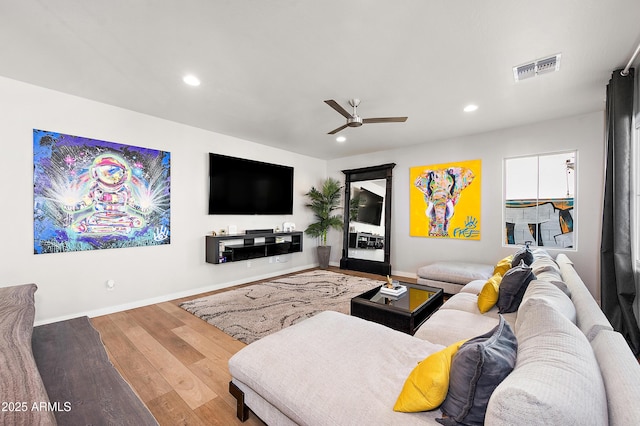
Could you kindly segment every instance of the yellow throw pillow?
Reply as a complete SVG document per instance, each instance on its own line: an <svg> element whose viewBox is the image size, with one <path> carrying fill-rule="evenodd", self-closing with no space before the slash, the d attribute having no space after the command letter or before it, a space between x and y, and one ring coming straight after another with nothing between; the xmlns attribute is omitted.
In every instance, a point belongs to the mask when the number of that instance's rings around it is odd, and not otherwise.
<svg viewBox="0 0 640 426"><path fill-rule="evenodd" d="M490 310L497 303L499 296L499 287L502 280L502 274L496 273L486 282L478 296L477 305L478 303L478 308L483 314Z"/></svg>
<svg viewBox="0 0 640 426"><path fill-rule="evenodd" d="M449 386L449 377L451 365L453 357L460 347L468 339L465 339L453 344L442 350L432 354L425 359L416 366L405 381L403 388L394 406L394 411L405 412L416 412L432 410L440 406L446 397Z"/></svg>
<svg viewBox="0 0 640 426"><path fill-rule="evenodd" d="M511 267L511 263L513 259L513 255L510 255L500 260L496 265L494 269L493 274L500 273L500 275L504 275Z"/></svg>

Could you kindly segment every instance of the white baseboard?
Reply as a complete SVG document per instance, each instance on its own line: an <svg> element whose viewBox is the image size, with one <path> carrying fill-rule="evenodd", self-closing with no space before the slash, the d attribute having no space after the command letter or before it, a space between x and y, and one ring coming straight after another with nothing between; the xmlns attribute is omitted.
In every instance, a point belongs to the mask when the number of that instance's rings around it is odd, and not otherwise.
<svg viewBox="0 0 640 426"><path fill-rule="evenodd" d="M275 272L228 282L215 284L179 292L131 302L89 311L81 311L76 313L48 319L35 321L34 326L42 325L71 319L84 316L93 317L101 316L136 308L196 295L212 291L226 288L254 281L258 281L317 267L317 263L288 269Z"/></svg>

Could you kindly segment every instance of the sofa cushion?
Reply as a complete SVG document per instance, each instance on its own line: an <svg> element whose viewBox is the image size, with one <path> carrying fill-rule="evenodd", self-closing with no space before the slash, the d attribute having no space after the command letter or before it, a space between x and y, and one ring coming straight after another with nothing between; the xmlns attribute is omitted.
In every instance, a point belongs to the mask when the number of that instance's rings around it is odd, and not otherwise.
<svg viewBox="0 0 640 426"><path fill-rule="evenodd" d="M522 424L525 418L528 425L607 425L607 401L604 386L598 365L588 341L578 328L543 299L529 299L520 308L518 316L526 315L528 320L522 322L516 330L518 345L517 361L514 370L496 389L491 397L485 421L489 425L513 425Z"/></svg>
<svg viewBox="0 0 640 426"><path fill-rule="evenodd" d="M534 259L531 250L527 247L521 247L514 255L511 264L512 268L517 266L524 262L526 266L531 265Z"/></svg>
<svg viewBox="0 0 640 426"><path fill-rule="evenodd" d="M407 412L415 412L432 410L440 406L444 400L447 394L449 386L449 378L452 359L460 347L467 340L462 340L453 344L442 350L430 355L413 369L403 386L402 390L394 406L394 411Z"/></svg>
<svg viewBox="0 0 640 426"><path fill-rule="evenodd" d="M441 407L443 418L437 420L444 425L456 425L461 424L479 425L483 424L489 399L494 390L500 383L512 370L515 364L518 344L512 330L502 317L499 324L492 330L481 336L471 339L462 345L454 357L451 368L449 391Z"/></svg>
<svg viewBox="0 0 640 426"><path fill-rule="evenodd" d="M552 259L552 257L548 252L548 251L543 248L539 247L536 247L532 249L531 250L534 260L541 258L548 258Z"/></svg>
<svg viewBox="0 0 640 426"><path fill-rule="evenodd" d="M448 282L458 284L466 284L473 280L482 279L487 279L492 275L493 267L494 266L490 265L466 262L445 261L441 261L419 268L417 273L418 277L436 281Z"/></svg>
<svg viewBox="0 0 640 426"><path fill-rule="evenodd" d="M532 271L537 278L537 279L547 281L555 285L568 296L571 297L571 292L563 281L561 275L560 269L557 263L548 255L537 258L534 252L534 261L531 265Z"/></svg>
<svg viewBox="0 0 640 426"><path fill-rule="evenodd" d="M464 339L465 340L484 334L495 327L500 320L496 317L452 309L440 309L432 314L429 318L415 333L414 337L434 343L447 346Z"/></svg>
<svg viewBox="0 0 640 426"><path fill-rule="evenodd" d="M499 287L502 280L502 275L499 273L497 273L487 280L478 296L478 307L480 312L484 314L496 305L499 295Z"/></svg>
<svg viewBox="0 0 640 426"><path fill-rule="evenodd" d="M638 402L640 398L640 369L637 361L623 336L617 332L602 329L591 342L603 379L607 397L609 425L616 425L623 426L640 424L640 406Z"/></svg>
<svg viewBox="0 0 640 426"><path fill-rule="evenodd" d="M526 266L522 260L519 265L511 268L504 276L500 285L499 297L496 304L501 314L515 312L518 308L528 285L535 277L530 267Z"/></svg>
<svg viewBox="0 0 640 426"><path fill-rule="evenodd" d="M463 293L461 292L451 297L441 306L439 310L444 310L449 309L457 311L463 311L471 313L479 317L485 316L486 317L490 317L495 319L495 323L494 325L498 323L498 320L501 314L512 328L515 324L517 312L502 314L499 313L497 306L495 306L484 314L480 313L477 301L478 296L470 293Z"/></svg>
<svg viewBox="0 0 640 426"><path fill-rule="evenodd" d="M612 326L575 270L571 261L565 254L561 253L555 258L560 268L563 280L571 292L571 298L576 309L577 325L590 342L597 334L601 330L613 330Z"/></svg>
<svg viewBox="0 0 640 426"><path fill-rule="evenodd" d="M3 408L0 412L0 424L7 425L16 425L20 424L31 425L55 425L56 421L52 410L32 410L33 404L49 403L49 399L33 356L31 343L35 313L34 294L37 289L35 283L16 286L0 288L0 363L2 370L0 393L0 398L3 403L12 403L19 404L16 409L9 409Z"/></svg>
<svg viewBox="0 0 640 426"><path fill-rule="evenodd" d="M539 273L548 271L555 272L559 274L560 272L559 266L557 264L552 258L548 257L539 257L533 261L530 265L534 274L538 275Z"/></svg>
<svg viewBox="0 0 640 426"><path fill-rule="evenodd" d="M462 292L448 298L439 309L442 310L448 309L464 311L469 312L475 314L481 315L477 305L477 301L478 295L470 293Z"/></svg>
<svg viewBox="0 0 640 426"><path fill-rule="evenodd" d="M560 274L555 272L550 271L546 271L536 274L536 279L548 282L554 285L558 288L569 297L571 297L571 292L566 284L563 282Z"/></svg>
<svg viewBox="0 0 640 426"><path fill-rule="evenodd" d="M482 279L478 280L474 280L470 282L463 286L460 290L460 292L465 293L470 293L476 295L478 295L481 291L483 287L486 282L486 279Z"/></svg>
<svg viewBox="0 0 640 426"><path fill-rule="evenodd" d="M345 425L351 424L433 424L439 412L406 413L396 412L392 409L406 379L417 363L443 347L359 318L330 311L326 311L254 342L237 352L228 362L229 371L235 381L247 386L296 424L320 425L325 424ZM309 383L314 385L310 393Z"/></svg>
<svg viewBox="0 0 640 426"><path fill-rule="evenodd" d="M526 290L520 307L523 307L529 299L544 299L555 309L562 314L573 323L575 324L576 320L576 312L575 307L570 299L559 289L554 285L545 281L537 280L532 280ZM515 329L518 330L522 322L530 321L528 314L529 310L522 309L522 313L519 308Z"/></svg>

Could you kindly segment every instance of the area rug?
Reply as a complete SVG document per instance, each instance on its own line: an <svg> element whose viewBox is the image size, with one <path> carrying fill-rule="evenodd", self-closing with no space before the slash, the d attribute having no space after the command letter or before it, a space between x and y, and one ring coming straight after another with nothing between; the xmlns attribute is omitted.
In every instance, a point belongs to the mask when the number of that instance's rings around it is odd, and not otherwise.
<svg viewBox="0 0 640 426"><path fill-rule="evenodd" d="M349 314L351 298L382 284L381 281L323 270L314 270L240 288L182 303L180 307L213 325L232 337L248 344L279 330L299 322L325 310L331 310Z"/></svg>

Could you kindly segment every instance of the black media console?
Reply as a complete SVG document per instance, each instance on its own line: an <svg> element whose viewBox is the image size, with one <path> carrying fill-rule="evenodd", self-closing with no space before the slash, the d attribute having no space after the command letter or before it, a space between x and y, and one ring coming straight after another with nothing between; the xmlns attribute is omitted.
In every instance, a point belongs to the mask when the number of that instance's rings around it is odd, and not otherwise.
<svg viewBox="0 0 640 426"><path fill-rule="evenodd" d="M262 233L253 231L246 234L236 235L210 236L206 236L206 262L215 264L245 260L286 254L300 252L303 250L302 237L303 233L301 231L289 232L266 232Z"/></svg>

